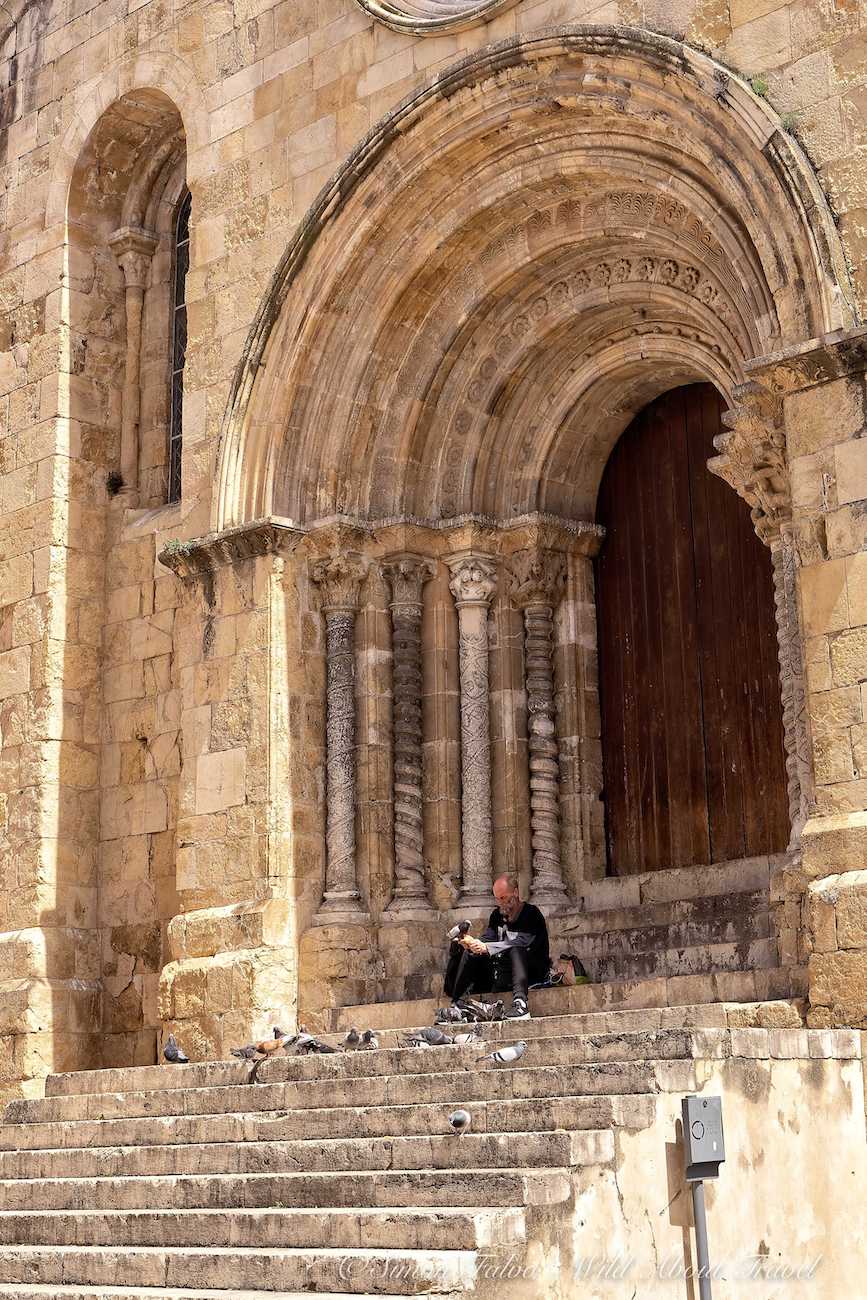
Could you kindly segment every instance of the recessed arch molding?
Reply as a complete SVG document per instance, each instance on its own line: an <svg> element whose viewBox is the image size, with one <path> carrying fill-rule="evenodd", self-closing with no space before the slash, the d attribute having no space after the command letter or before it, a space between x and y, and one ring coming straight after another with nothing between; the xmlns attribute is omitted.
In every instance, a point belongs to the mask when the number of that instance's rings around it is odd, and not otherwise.
<svg viewBox="0 0 867 1300"><path fill-rule="evenodd" d="M601 472L613 443L639 407L673 385L709 379L729 402L751 360L855 323L843 257L831 213L806 158L769 108L737 76L677 41L636 29L573 27L520 36L475 53L443 72L378 123L319 195L282 258L256 317L233 381L221 436L213 525L218 530L271 514L306 524L323 517L447 519L473 513L503 519L536 511L571 519L591 518Z"/></svg>

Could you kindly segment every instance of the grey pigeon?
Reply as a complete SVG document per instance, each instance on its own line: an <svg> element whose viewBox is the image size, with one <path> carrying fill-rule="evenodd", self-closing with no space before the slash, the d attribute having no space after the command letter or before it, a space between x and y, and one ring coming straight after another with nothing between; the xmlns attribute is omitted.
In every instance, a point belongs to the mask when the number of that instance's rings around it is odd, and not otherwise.
<svg viewBox="0 0 867 1300"><path fill-rule="evenodd" d="M407 1036L404 1041L405 1046L441 1046L450 1044L452 1040L438 1026L430 1026L422 1029Z"/></svg>
<svg viewBox="0 0 867 1300"><path fill-rule="evenodd" d="M169 1034L164 1047L163 1054L166 1061L172 1064L179 1064L188 1063L189 1059L179 1046L173 1034Z"/></svg>
<svg viewBox="0 0 867 1300"><path fill-rule="evenodd" d="M354 1050L358 1047L361 1040L361 1036L355 1027L351 1026L344 1039L344 1050Z"/></svg>
<svg viewBox="0 0 867 1300"><path fill-rule="evenodd" d="M379 1045L379 1041L373 1030L367 1029L361 1034L361 1041L359 1045L360 1049L365 1050L369 1050L378 1049Z"/></svg>
<svg viewBox="0 0 867 1300"><path fill-rule="evenodd" d="M525 1041L521 1040L514 1044L506 1046L478 1059L480 1060L490 1060L495 1063L506 1064L512 1064L518 1061L523 1056L527 1045Z"/></svg>
<svg viewBox="0 0 867 1300"><path fill-rule="evenodd" d="M467 920L463 920L449 930L448 935L448 939L455 941L463 937L470 930L470 922Z"/></svg>
<svg viewBox="0 0 867 1300"><path fill-rule="evenodd" d="M472 1118L469 1112L465 1109L459 1108L448 1116L448 1122L455 1133L459 1136L469 1130Z"/></svg>
<svg viewBox="0 0 867 1300"><path fill-rule="evenodd" d="M463 1046L474 1044L478 1042L481 1036L477 1027L473 1026L472 1028L467 1030L458 1032L454 1034L451 1041L456 1045Z"/></svg>

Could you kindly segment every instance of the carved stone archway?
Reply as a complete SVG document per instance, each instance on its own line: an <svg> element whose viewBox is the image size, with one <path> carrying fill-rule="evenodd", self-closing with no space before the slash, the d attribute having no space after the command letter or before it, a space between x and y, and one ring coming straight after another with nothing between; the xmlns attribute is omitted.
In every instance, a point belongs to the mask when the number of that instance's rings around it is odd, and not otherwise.
<svg viewBox="0 0 867 1300"><path fill-rule="evenodd" d="M718 468L774 526L764 537L775 549L782 667L797 659L797 613L785 543L785 464L773 455L775 435L751 424L748 383L751 360L852 324L843 260L831 215L804 156L764 103L737 77L677 42L633 29L574 28L508 40L461 61L383 120L322 192L288 248L254 324L230 396L222 433L212 525L216 533L273 516L308 534L287 560L287 586L299 628L318 626L316 679L332 680L318 588L323 554L336 563L344 530L368 565L354 623L359 764L346 777L358 794L356 860L341 863L339 891L355 912L336 929L321 914L304 958L322 996L318 956L328 947L329 998L355 1001L393 986L397 908L384 915L396 894L391 737L393 559L406 555L435 565L412 615L426 628L424 752L440 858L424 861L430 898L403 864L399 895L441 911L475 890L487 868L485 783L469 792L482 813L472 864L460 839L460 743L492 756L495 859L498 827L512 827L518 858L529 860L531 815L543 887L553 897L598 874L599 735L595 707L592 553L600 541L590 526L601 472L611 448L636 411L668 387L712 381L733 411L733 429ZM793 830L803 823L809 766L798 727L797 683L785 685ZM518 551L554 551L550 600L524 600ZM307 881L301 927L312 921L329 881L324 824L309 840L322 877L317 899ZM472 639L473 681L490 692L490 725L457 681ZM543 780L529 796L526 712L531 694L539 725L531 748ZM563 877L552 851L551 783L559 784ZM553 690L559 744L556 759L544 744ZM458 579L464 562L485 579L471 600ZM315 827L317 808L293 791L295 815ZM326 776L322 727L311 745ZM412 745L410 768L419 773L415 716Z"/></svg>

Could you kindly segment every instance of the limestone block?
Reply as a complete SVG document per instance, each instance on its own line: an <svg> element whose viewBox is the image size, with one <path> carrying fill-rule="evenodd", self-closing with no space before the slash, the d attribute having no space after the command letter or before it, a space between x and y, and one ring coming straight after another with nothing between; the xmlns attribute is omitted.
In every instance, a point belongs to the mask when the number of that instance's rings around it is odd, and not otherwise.
<svg viewBox="0 0 867 1300"><path fill-rule="evenodd" d="M813 952L834 952L838 947L836 920L837 916L836 907L838 892L836 886L841 877L833 876L810 884L807 894L806 905L807 939Z"/></svg>
<svg viewBox="0 0 867 1300"><path fill-rule="evenodd" d="M204 957L228 950L254 949L263 946L276 946L286 937L290 921L290 905L287 899L271 899L261 903L240 904L202 910L176 916L169 922L168 931L169 952L173 958Z"/></svg>
<svg viewBox="0 0 867 1300"><path fill-rule="evenodd" d="M838 877L834 889L836 896L836 924L837 944L840 949L867 949L867 869L856 871Z"/></svg>
<svg viewBox="0 0 867 1300"><path fill-rule="evenodd" d="M800 391L786 398L784 404L788 454L793 457L811 454L830 444L839 444L858 437L865 425L865 414L863 406L863 387L856 381L841 378Z"/></svg>
<svg viewBox="0 0 867 1300"><path fill-rule="evenodd" d="M830 650L833 679L836 685L850 685L867 681L867 627L861 627L837 634L831 638Z"/></svg>
<svg viewBox="0 0 867 1300"><path fill-rule="evenodd" d="M245 801L246 751L243 747L200 755L196 761L195 810L197 814L217 812Z"/></svg>
<svg viewBox="0 0 867 1300"><path fill-rule="evenodd" d="M834 450L836 471L837 498L840 505L867 499L867 440L860 438L839 444Z"/></svg>
<svg viewBox="0 0 867 1300"><path fill-rule="evenodd" d="M850 622L852 627L867 624L867 552L861 552L846 558L845 562L846 568L846 581Z"/></svg>
<svg viewBox="0 0 867 1300"><path fill-rule="evenodd" d="M805 566L800 571L800 584L805 632L808 637L840 630L849 626L849 619L845 560L841 558Z"/></svg>
<svg viewBox="0 0 867 1300"><path fill-rule="evenodd" d="M0 700L4 700L12 696L27 692L30 687L31 655L31 646L24 645L0 654Z"/></svg>
<svg viewBox="0 0 867 1300"><path fill-rule="evenodd" d="M867 950L860 949L810 955L809 964L809 995L811 1006L828 1007L831 1014L831 1024L856 1028L867 1028Z"/></svg>
<svg viewBox="0 0 867 1300"><path fill-rule="evenodd" d="M815 777L818 785L849 781L854 778L854 772L851 742L847 731L840 733L820 735L814 735L812 739Z"/></svg>
<svg viewBox="0 0 867 1300"><path fill-rule="evenodd" d="M802 834L802 866L807 879L816 879L844 872L862 870L867 859L867 812L860 812L811 819L806 825Z"/></svg>

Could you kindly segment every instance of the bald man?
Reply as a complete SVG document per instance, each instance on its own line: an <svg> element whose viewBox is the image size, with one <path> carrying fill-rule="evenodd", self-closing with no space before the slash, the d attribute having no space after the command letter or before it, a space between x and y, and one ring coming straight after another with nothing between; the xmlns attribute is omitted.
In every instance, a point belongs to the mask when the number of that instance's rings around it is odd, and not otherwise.
<svg viewBox="0 0 867 1300"><path fill-rule="evenodd" d="M517 875L504 874L493 883L493 894L497 905L490 915L487 927L479 939L469 935L452 942L444 985L445 992L455 1002L468 993L511 990L514 998L507 1018L528 1019L527 992L529 984L541 982L548 977L550 965L549 942L545 918L537 907L521 899Z"/></svg>

